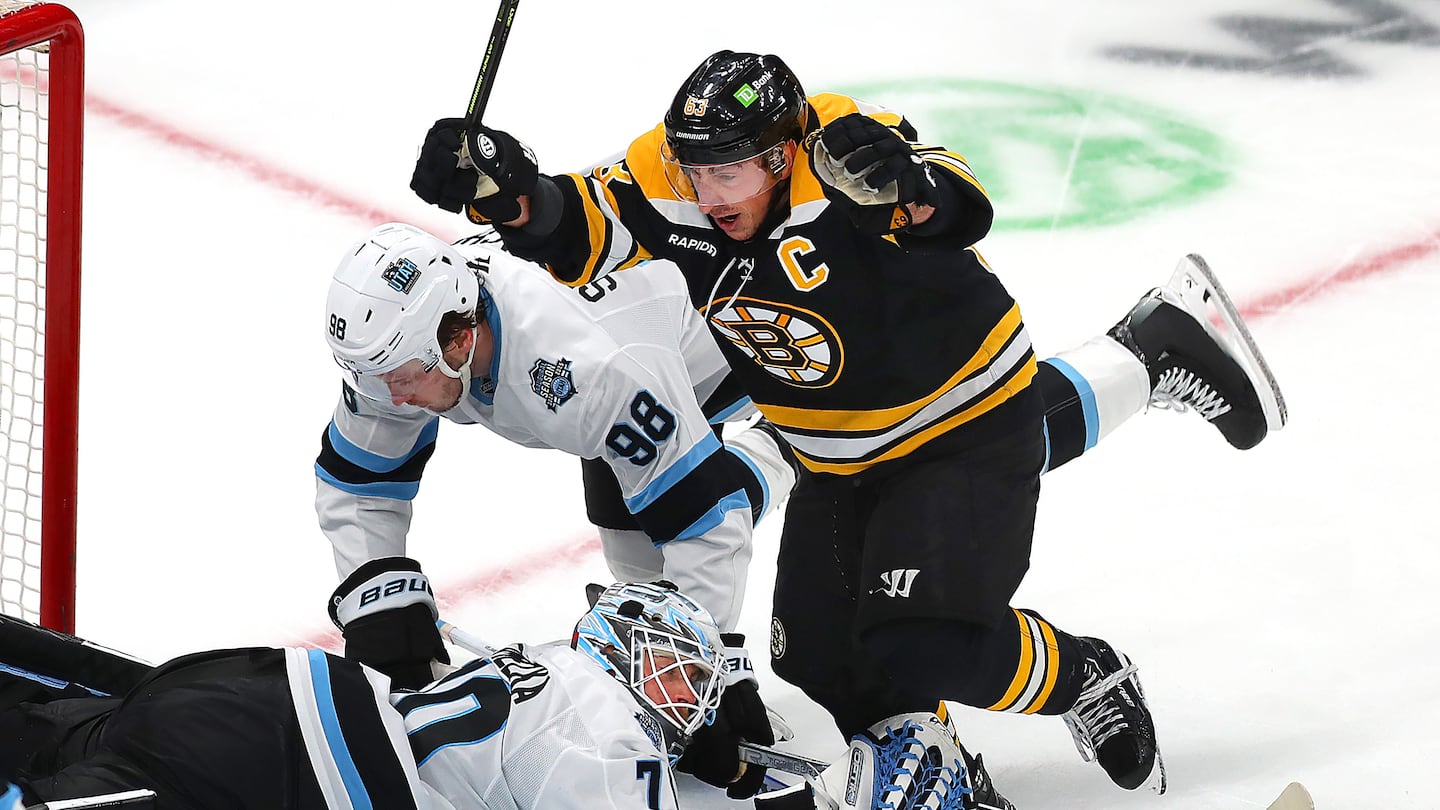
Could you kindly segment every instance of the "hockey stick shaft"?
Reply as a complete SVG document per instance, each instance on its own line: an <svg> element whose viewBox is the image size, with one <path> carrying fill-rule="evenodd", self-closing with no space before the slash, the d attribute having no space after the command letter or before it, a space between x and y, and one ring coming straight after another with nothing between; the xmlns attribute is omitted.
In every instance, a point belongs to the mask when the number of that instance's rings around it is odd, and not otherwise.
<svg viewBox="0 0 1440 810"><path fill-rule="evenodd" d="M479 638L448 622L442 620L436 623L443 638L450 643L473 654L484 657L488 657L494 654L495 648Z"/></svg>
<svg viewBox="0 0 1440 810"><path fill-rule="evenodd" d="M126 808L126 810L144 810L154 807L156 793L148 788L82 798L55 800L31 806L26 810L98 810L102 808Z"/></svg>
<svg viewBox="0 0 1440 810"><path fill-rule="evenodd" d="M809 779L816 779L829 767L829 763L742 740L739 745L741 759L746 762L805 777Z"/></svg>
<svg viewBox="0 0 1440 810"><path fill-rule="evenodd" d="M495 77L513 22L518 5L518 0L501 0L500 4L474 87L470 99L465 119L467 131L479 126L495 82Z"/></svg>

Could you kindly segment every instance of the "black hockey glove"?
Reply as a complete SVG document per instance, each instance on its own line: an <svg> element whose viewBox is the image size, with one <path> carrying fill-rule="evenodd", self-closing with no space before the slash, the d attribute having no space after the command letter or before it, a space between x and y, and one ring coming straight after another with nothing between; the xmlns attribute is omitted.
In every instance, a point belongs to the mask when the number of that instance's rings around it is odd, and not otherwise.
<svg viewBox="0 0 1440 810"><path fill-rule="evenodd" d="M477 224L512 221L521 213L518 197L533 194L538 176L538 165L532 150L507 133L481 126L465 134L467 162L462 159L461 134L465 124L463 119L450 118L437 120L427 133L412 175L411 188L423 201L452 212L464 212Z"/></svg>
<svg viewBox="0 0 1440 810"><path fill-rule="evenodd" d="M940 193L930 167L898 133L871 117L853 112L825 126L811 153L812 166L828 199L846 208L857 228L868 233L894 233L912 225L907 204L939 205Z"/></svg>
<svg viewBox="0 0 1440 810"><path fill-rule="evenodd" d="M437 626L438 612L429 583L416 561L402 556L372 559L354 571L334 592L329 603L329 615L342 632L345 642L345 657L358 661L389 676L396 687L417 690L434 680L431 668L432 659L449 664L450 658Z"/></svg>
<svg viewBox="0 0 1440 810"><path fill-rule="evenodd" d="M726 685L714 722L699 729L676 764L676 768L714 786L725 788L730 799L746 799L756 794L763 785L766 767L746 762L742 775L738 744L741 739L764 745L774 745L775 739L766 708L758 693L758 686L748 654L743 647L743 634L722 634L727 662Z"/></svg>

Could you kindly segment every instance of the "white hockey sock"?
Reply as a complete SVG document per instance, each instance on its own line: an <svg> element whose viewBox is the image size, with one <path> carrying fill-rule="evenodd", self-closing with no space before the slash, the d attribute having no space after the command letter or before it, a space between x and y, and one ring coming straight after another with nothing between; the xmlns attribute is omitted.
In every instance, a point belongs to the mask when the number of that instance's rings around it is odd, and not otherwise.
<svg viewBox="0 0 1440 810"><path fill-rule="evenodd" d="M1075 348L1060 353L1047 361L1065 375L1075 387L1082 399L1087 429L1087 450L1120 424L1143 409L1150 400L1151 386L1148 370L1132 352L1109 336L1098 336Z"/></svg>
<svg viewBox="0 0 1440 810"><path fill-rule="evenodd" d="M656 547L648 535L641 530L620 530L597 527L608 569L618 582L650 582L662 578L664 558L662 551Z"/></svg>
<svg viewBox="0 0 1440 810"><path fill-rule="evenodd" d="M761 518L773 512L776 507L787 499L796 482L795 474L786 457L789 448L782 450L777 444L773 436L764 430L751 427L725 438L725 447L746 463L759 480L764 492L764 503Z"/></svg>

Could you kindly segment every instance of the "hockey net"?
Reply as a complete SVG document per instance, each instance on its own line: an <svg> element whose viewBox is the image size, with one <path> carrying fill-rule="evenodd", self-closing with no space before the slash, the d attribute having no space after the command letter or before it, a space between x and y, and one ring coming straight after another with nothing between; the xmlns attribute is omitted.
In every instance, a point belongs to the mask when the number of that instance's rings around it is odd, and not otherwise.
<svg viewBox="0 0 1440 810"><path fill-rule="evenodd" d="M83 114L83 33L72 11L55 3L0 0L0 496L0 611L64 631L74 630L78 394L81 170Z"/></svg>

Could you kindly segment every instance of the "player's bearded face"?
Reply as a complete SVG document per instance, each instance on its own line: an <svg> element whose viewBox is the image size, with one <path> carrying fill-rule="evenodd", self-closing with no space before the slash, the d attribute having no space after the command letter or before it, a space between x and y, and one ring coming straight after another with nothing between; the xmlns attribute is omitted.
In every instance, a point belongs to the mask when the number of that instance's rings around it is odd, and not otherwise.
<svg viewBox="0 0 1440 810"><path fill-rule="evenodd" d="M427 370L419 359L412 359L396 369L377 376L387 388L391 402L397 405L409 405L425 409L438 414L452 409L459 403L463 390L461 380L448 376L434 366Z"/></svg>

